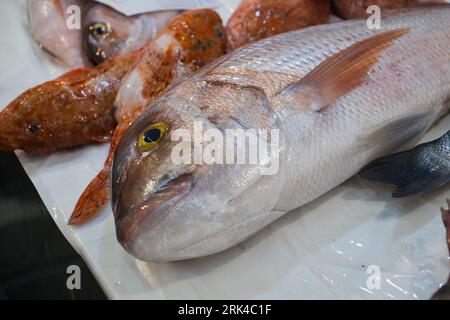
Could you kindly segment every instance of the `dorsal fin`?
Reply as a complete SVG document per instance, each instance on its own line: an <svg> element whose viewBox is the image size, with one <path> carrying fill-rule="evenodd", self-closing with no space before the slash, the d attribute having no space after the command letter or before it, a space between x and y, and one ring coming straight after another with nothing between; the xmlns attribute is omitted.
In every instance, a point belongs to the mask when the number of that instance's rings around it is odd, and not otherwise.
<svg viewBox="0 0 450 320"><path fill-rule="evenodd" d="M408 33L410 29L397 29L377 34L367 39L361 41L349 47L329 58L312 71L298 82L291 85L282 91L283 94L297 95L303 104L318 112L328 105L333 104L336 100L352 91L362 84L365 77L371 68L375 65L382 50L391 45L393 41Z"/></svg>

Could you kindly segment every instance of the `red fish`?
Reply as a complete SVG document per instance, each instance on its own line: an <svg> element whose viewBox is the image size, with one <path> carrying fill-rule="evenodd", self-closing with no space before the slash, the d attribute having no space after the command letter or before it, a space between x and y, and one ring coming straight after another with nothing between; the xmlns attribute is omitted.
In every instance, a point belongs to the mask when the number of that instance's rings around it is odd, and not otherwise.
<svg viewBox="0 0 450 320"><path fill-rule="evenodd" d="M116 124L112 108L122 80L139 57L139 53L133 53L104 63L95 68L88 69L84 68L73 70L58 78L28 90L11 102L0 114L0 150L8 151L23 150L32 154L46 154L59 150L87 144L109 141L113 134Z"/></svg>
<svg viewBox="0 0 450 320"><path fill-rule="evenodd" d="M242 46L268 37L314 25L327 23L331 14L331 5L329 0L244 0L232 16L227 25L227 32L229 39L228 50L231 51Z"/></svg>

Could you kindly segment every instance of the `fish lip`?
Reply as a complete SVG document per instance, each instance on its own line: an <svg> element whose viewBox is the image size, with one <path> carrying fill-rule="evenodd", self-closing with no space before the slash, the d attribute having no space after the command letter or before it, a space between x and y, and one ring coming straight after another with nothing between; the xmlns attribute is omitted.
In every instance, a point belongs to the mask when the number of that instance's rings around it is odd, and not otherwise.
<svg viewBox="0 0 450 320"><path fill-rule="evenodd" d="M150 231L169 214L171 210L181 202L189 194L192 189L193 183L193 173L180 175L180 176L170 181L158 191L152 194L139 204L131 208L122 208L119 201L116 206L116 232L119 243L131 254L136 257L140 258L140 252L135 251L134 244L139 237L140 233ZM146 257L141 257L144 261Z"/></svg>

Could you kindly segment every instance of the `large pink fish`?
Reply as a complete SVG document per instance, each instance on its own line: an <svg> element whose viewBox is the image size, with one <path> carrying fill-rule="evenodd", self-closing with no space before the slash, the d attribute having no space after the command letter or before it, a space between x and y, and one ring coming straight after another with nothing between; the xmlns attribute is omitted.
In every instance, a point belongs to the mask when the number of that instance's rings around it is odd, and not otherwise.
<svg viewBox="0 0 450 320"><path fill-rule="evenodd" d="M450 96L450 7L410 11L384 17L381 30L368 30L366 20L355 20L309 28L273 37L240 49L173 88L147 108L130 127L118 147L113 166L113 203L118 239L128 252L145 261L171 261L195 258L217 253L243 241L292 210L311 202L356 174L371 161L392 152L410 140L420 137L440 118L448 112ZM184 136L195 137L195 122L201 122L206 129L279 129L279 170L273 175L264 175L265 165L240 164L210 165L206 163L174 162L173 156L179 148L179 129L183 129Z"/></svg>

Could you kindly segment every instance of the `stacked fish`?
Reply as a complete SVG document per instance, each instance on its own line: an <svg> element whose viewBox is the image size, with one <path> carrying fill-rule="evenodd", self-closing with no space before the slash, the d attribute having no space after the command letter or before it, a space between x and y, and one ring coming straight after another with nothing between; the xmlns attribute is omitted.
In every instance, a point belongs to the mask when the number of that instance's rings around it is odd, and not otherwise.
<svg viewBox="0 0 450 320"><path fill-rule="evenodd" d="M34 40L54 59L74 70L25 92L8 105L0 115L0 150L21 150L34 154L45 154L92 143L111 142L110 151L103 169L82 194L70 221L75 226L93 219L111 198L118 240L130 254L144 261L173 261L196 258L220 252L245 240L288 212L312 201L360 172L363 177L399 186L394 196L409 196L430 191L450 182L450 134L439 140L399 154L392 154L407 143L423 136L432 125L448 112L450 95L450 8L436 5L440 1L403 1L373 1L382 9L404 9L385 16L380 30L369 30L365 19L329 23L333 8L342 19L364 17L367 13L366 1L288 0L244 0L225 26L217 13L210 9L149 13L127 17L100 3L80 0L77 4L84 10L82 31L65 28L67 0L31 0L29 4L29 19ZM204 163L174 164L172 156L177 145L173 137L180 129L193 137L197 121L221 132L231 129L263 129L279 131L278 171L266 176L262 164L209 165Z"/></svg>

